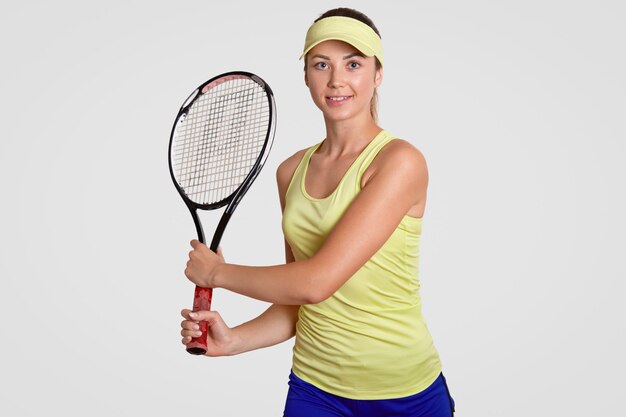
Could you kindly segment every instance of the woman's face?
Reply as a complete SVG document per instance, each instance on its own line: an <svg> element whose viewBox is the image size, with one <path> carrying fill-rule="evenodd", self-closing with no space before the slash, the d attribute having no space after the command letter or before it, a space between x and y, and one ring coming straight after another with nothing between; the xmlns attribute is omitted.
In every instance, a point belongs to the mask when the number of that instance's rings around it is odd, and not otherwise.
<svg viewBox="0 0 626 417"><path fill-rule="evenodd" d="M351 45L341 41L329 40L319 44L310 50L306 57L305 82L309 89L314 102L323 113L327 120L346 120L357 116L364 117L370 114L370 103L376 87L380 85L382 78L382 69L376 69L376 59L372 57L366 57Z"/></svg>

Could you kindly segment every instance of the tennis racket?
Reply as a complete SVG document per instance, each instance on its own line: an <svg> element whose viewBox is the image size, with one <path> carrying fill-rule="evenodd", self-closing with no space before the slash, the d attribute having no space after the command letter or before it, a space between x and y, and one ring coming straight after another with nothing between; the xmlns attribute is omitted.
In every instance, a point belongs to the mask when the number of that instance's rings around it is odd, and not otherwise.
<svg viewBox="0 0 626 417"><path fill-rule="evenodd" d="M198 87L185 101L177 115L171 132L169 148L169 169L175 186L192 215L199 241L205 243L204 232L196 210L213 210L226 206L214 233L209 249L216 252L227 224L238 204L259 173L267 158L273 141L276 117L273 94L269 86L260 77L247 72L237 71L223 74L211 79ZM212 298L212 289L195 286L193 310L210 310ZM187 351L192 354L206 354L207 322L200 322L201 336L193 339L187 346Z"/></svg>

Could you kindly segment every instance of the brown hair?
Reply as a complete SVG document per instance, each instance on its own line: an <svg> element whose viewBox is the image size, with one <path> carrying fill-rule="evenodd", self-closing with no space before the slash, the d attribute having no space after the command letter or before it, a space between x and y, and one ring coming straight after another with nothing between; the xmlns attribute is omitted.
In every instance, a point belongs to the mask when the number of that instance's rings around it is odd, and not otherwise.
<svg viewBox="0 0 626 417"><path fill-rule="evenodd" d="M372 28L377 35L381 37L380 33L372 20L362 12L354 9L341 7L328 10L319 16L314 22L316 22L324 18L336 16L352 18L358 20ZM378 116L377 108L378 106L378 95L376 90L375 89L370 105L370 112L375 122L377 122ZM378 71L382 66L377 57L376 60L376 70Z"/></svg>

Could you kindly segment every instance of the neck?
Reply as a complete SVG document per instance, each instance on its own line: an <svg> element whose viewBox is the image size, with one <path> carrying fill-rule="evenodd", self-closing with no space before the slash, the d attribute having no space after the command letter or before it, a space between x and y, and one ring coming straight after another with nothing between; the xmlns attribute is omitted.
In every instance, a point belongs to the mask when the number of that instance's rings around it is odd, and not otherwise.
<svg viewBox="0 0 626 417"><path fill-rule="evenodd" d="M366 120L358 120L352 119L339 121L325 120L326 128L326 138L318 150L320 152L330 156L338 157L349 154L360 153L367 145L382 129L376 123L369 114Z"/></svg>

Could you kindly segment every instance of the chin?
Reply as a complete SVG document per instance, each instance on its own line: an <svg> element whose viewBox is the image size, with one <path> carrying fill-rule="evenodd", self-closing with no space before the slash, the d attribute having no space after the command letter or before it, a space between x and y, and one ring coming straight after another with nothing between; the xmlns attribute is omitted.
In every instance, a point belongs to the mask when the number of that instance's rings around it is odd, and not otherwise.
<svg viewBox="0 0 626 417"><path fill-rule="evenodd" d="M343 121L354 119L361 119L362 117L361 112L357 112L353 110L347 109L340 109L342 110L334 109L323 109L322 112L324 116L325 120L338 122ZM365 113L369 114L369 107Z"/></svg>

